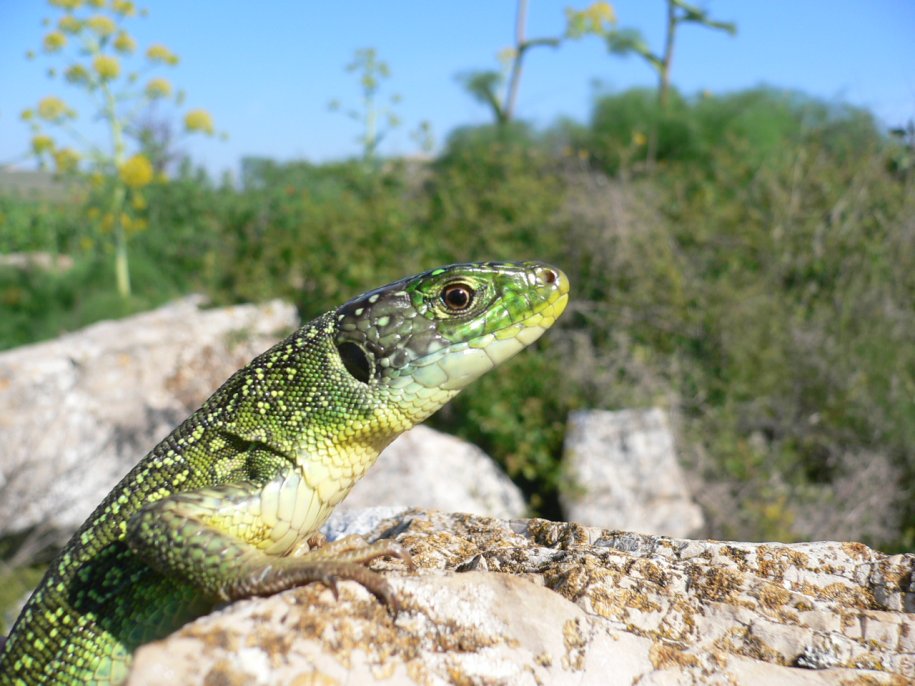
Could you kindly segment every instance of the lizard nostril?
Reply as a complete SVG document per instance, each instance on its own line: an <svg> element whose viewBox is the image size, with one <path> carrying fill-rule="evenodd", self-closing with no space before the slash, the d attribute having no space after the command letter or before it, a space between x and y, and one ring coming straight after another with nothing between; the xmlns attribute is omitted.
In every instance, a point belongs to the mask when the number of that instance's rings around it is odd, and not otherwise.
<svg viewBox="0 0 915 686"><path fill-rule="evenodd" d="M555 283L558 277L555 271L548 268L544 268L541 272L541 276L546 284L551 284Z"/></svg>

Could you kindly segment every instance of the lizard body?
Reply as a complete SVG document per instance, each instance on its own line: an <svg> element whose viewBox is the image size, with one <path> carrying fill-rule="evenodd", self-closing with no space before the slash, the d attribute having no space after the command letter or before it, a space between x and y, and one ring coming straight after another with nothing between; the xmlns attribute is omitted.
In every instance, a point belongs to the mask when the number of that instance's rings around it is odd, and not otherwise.
<svg viewBox="0 0 915 686"><path fill-rule="evenodd" d="M562 272L539 262L462 264L435 269L364 294L310 322L237 372L123 478L59 553L21 613L0 653L0 684L117 684L126 679L133 651L141 644L164 636L223 601L272 593L317 580L334 587L336 579L353 579L396 608L396 601L384 580L363 564L382 555L408 556L394 543L308 545L331 512L393 439L434 412L469 383L537 339L566 308L569 282Z"/></svg>

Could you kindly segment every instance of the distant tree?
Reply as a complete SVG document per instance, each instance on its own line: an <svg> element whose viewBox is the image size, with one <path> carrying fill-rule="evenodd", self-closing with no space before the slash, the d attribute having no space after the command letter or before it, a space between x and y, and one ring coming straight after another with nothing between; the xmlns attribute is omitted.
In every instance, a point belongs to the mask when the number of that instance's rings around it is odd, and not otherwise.
<svg viewBox="0 0 915 686"><path fill-rule="evenodd" d="M240 169L241 185L244 190L260 189L264 188L267 184L270 175L278 166L275 160L268 157L256 156L244 156L241 160Z"/></svg>
<svg viewBox="0 0 915 686"><path fill-rule="evenodd" d="M904 126L894 127L888 131L894 144L891 148L890 164L892 170L906 179L915 167L915 120L910 119Z"/></svg>
<svg viewBox="0 0 915 686"><path fill-rule="evenodd" d="M501 126L508 122L508 115L502 99L497 92L504 81L504 75L498 71L490 70L481 70L468 72L458 75L458 79L472 97L489 108L495 123Z"/></svg>

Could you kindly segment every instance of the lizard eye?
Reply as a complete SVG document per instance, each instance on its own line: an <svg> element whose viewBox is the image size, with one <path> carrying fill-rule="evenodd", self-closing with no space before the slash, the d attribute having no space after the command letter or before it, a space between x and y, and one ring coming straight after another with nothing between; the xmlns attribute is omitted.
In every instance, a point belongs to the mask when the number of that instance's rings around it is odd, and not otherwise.
<svg viewBox="0 0 915 686"><path fill-rule="evenodd" d="M446 308L453 312L458 312L466 310L472 304L474 296L474 291L469 285L462 283L453 283L445 286L441 291L440 298Z"/></svg>

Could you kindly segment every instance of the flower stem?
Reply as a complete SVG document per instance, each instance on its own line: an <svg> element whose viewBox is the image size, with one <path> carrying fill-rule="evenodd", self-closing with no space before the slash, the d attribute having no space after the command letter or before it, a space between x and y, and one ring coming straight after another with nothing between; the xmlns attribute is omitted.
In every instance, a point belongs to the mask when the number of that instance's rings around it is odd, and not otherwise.
<svg viewBox="0 0 915 686"><path fill-rule="evenodd" d="M131 290L127 241L127 235L121 220L125 197L125 187L117 172L124 162L125 150L123 135L123 125L117 116L116 107L116 99L107 84L103 81L101 85L105 103L105 114L111 128L113 151L113 158L115 169L115 182L110 209L113 221L113 228L115 235L115 267L117 288L120 296L126 299L131 295Z"/></svg>

